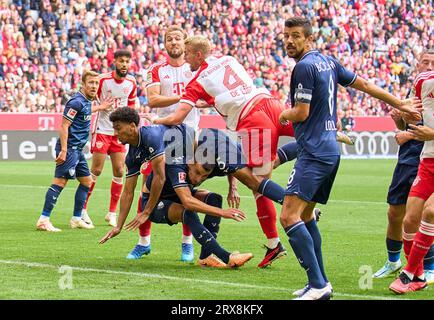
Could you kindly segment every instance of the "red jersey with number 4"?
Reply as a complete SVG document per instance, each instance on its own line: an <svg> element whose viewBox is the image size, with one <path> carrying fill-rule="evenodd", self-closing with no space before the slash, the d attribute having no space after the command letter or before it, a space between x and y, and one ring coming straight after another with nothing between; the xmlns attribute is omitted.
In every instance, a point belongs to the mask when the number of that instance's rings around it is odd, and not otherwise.
<svg viewBox="0 0 434 320"><path fill-rule="evenodd" d="M101 75L97 94L100 101L104 100L109 97L114 97L114 104L113 108L115 109L119 107L129 107L134 108L136 103L137 93L137 87L135 78L128 74L124 79L118 80L114 78L115 71ZM113 125L109 118L110 113L114 109L109 109L107 110L102 110L98 112L95 124L94 132L109 135L114 135Z"/></svg>
<svg viewBox="0 0 434 320"><path fill-rule="evenodd" d="M194 107L198 99L203 99L210 105L214 105L215 108L225 120L227 128L232 130L236 130L238 121L246 115L253 106L252 99L261 94L271 95L267 89L263 88L256 88L250 76L241 64L234 58L229 56L216 57L212 56L207 58L198 71L195 78L188 84L182 97L181 102L187 103Z"/></svg>

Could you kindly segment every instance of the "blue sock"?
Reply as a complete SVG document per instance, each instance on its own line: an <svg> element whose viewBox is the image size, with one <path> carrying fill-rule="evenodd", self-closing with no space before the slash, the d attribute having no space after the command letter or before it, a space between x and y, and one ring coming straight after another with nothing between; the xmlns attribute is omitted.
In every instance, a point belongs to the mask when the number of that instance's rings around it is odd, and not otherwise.
<svg viewBox="0 0 434 320"><path fill-rule="evenodd" d="M428 251L424 258L424 270L434 270L434 245L432 245Z"/></svg>
<svg viewBox="0 0 434 320"><path fill-rule="evenodd" d="M203 225L206 229L208 229L215 239L216 239L218 234L221 217L212 216L210 215L206 215L204 220ZM222 204L223 200L221 195L213 193L209 193L206 198L204 202L209 205L220 208L222 208ZM204 259L210 255L211 253L203 247L202 248L199 259Z"/></svg>
<svg viewBox="0 0 434 320"><path fill-rule="evenodd" d="M284 194L284 189L280 186L271 180L269 179L263 179L259 186L258 192L270 199L280 204L283 204Z"/></svg>
<svg viewBox="0 0 434 320"><path fill-rule="evenodd" d="M314 246L312 238L303 221L300 221L284 229L289 238L289 242L300 264L305 270L307 274L308 278L309 285L314 288L318 289L323 288L327 285L323 277L317 261L314 249Z"/></svg>
<svg viewBox="0 0 434 320"><path fill-rule="evenodd" d="M45 198L45 201L42 213L43 216L50 217L52 211L63 188L57 185L53 184L52 184L48 190L47 190Z"/></svg>
<svg viewBox="0 0 434 320"><path fill-rule="evenodd" d="M317 220L316 222L315 218L310 221L306 223L305 222L306 227L312 238L314 246L314 249L318 264L322 275L325 281L328 282L328 280L326 276L323 263L322 252L322 240L320 232L317 225Z"/></svg>
<svg viewBox="0 0 434 320"><path fill-rule="evenodd" d="M280 162L280 164L290 161L296 158L297 156L297 143L295 142L289 142L278 149L277 154L279 158Z"/></svg>
<svg viewBox="0 0 434 320"><path fill-rule="evenodd" d="M196 212L184 210L183 215L183 223L189 226L192 233L197 242L199 242L204 250L214 254L219 258L225 263L229 262L230 253L223 249L212 235L209 230L202 225Z"/></svg>
<svg viewBox="0 0 434 320"><path fill-rule="evenodd" d="M403 242L390 239L391 238L386 238L386 246L388 253L388 260L391 262L397 262L399 259L400 261L400 256L403 244Z"/></svg>
<svg viewBox="0 0 434 320"><path fill-rule="evenodd" d="M73 213L74 217L81 217L83 207L86 200L87 195L90 188L82 184L79 184L75 194L75 198L74 209Z"/></svg>

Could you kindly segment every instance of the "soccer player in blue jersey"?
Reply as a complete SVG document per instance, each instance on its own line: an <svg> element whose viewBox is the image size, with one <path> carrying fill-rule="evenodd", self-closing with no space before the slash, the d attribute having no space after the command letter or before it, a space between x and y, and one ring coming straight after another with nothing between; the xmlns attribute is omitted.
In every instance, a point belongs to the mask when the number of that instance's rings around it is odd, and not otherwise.
<svg viewBox="0 0 434 320"><path fill-rule="evenodd" d="M297 159L288 182L281 214L280 221L289 238L289 242L300 264L306 271L308 278L308 283L306 287L294 293L302 300L310 300L331 299L332 289L324 270L321 247L321 236L313 215L313 209L318 202L326 205L339 166L340 154L336 138L336 125L337 121L336 108L336 97L338 84L351 87L365 92L403 111L407 112L416 120L420 119L420 111L413 107L414 100L400 100L380 88L345 69L338 61L331 57L325 56L313 49L314 36L310 22L302 17L294 17L285 21L284 36L284 44L288 56L295 59L297 63L292 72L290 89L291 95L291 108L282 112L280 116L280 122L293 121L298 150Z"/></svg>
<svg viewBox="0 0 434 320"><path fill-rule="evenodd" d="M88 140L90 130L91 116L92 112L109 108L113 102L112 98L104 101L99 105L91 105L97 93L99 83L98 74L92 71L85 71L82 76L82 84L81 88L66 104L64 109L62 123L59 132L59 138L56 144L56 167L53 181L46 193L44 206L40 217L37 222L36 227L39 230L53 232L59 232L61 230L53 226L50 220L50 216L60 194L66 185L68 180L77 178L80 183L76 191L73 215L70 221L71 228L77 228L92 229L94 225L89 225L82 220L81 213L91 182L92 182L88 166L82 150Z"/></svg>
<svg viewBox="0 0 434 320"><path fill-rule="evenodd" d="M396 273L400 270L402 265L400 256L403 245L403 235L405 240L412 240L415 234L409 233L403 233L403 220L406 213L406 206L411 209L415 216L419 216L423 210L424 202L415 197L408 198L411 186L417 175L420 157L424 142L415 140L413 134L409 131L410 127L403 119L398 111L394 110L392 117L398 129L403 130L396 134L396 140L400 146L398 155L398 159L388 193L387 200L389 205L388 216L388 224L386 240L386 246L388 254L388 259L382 268L377 271L373 276L375 278L382 278L387 277ZM417 72L420 73L434 70L434 49L426 49L419 55L416 67ZM434 246L433 244L424 259L425 278L428 284L434 284ZM414 230L417 230L419 222L416 218ZM414 96L414 92L410 92L410 96Z"/></svg>
<svg viewBox="0 0 434 320"><path fill-rule="evenodd" d="M233 208L225 210L221 209L222 199L219 195L207 192L201 194L192 189L188 180L188 146L193 147L195 135L191 136L186 125L170 127L162 125L138 128L139 116L136 111L128 108L119 108L110 115L110 119L113 123L115 134L122 143L128 143L130 147L126 160L128 171L126 178L125 187L121 197L120 211L117 224L99 243L103 243L120 233L130 210L141 165L148 160L152 162L153 170L143 189L142 202L143 212L137 215L135 219L126 225L127 230L135 230L148 219L156 223L166 223L171 225L181 221L189 226L195 238L202 246L202 250L199 260L199 265L218 267L232 267L241 266L252 258L252 254L229 253L217 243L216 238L219 226L220 217L243 221L246 215L240 210ZM154 191L155 176L160 170L152 161L158 157L162 157L163 173L162 186ZM200 221L196 212L201 212L207 214L203 225ZM167 150L175 151L175 157ZM170 159L165 164L165 157ZM170 136L176 139L165 139ZM151 203L152 199L156 199L155 203ZM194 197L195 192L198 198ZM176 153L181 149L181 153Z"/></svg>

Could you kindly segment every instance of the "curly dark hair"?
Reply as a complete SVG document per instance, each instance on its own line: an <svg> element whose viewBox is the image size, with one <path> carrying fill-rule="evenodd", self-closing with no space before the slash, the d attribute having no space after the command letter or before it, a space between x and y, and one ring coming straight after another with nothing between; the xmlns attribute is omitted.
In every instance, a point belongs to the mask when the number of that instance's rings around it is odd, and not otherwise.
<svg viewBox="0 0 434 320"><path fill-rule="evenodd" d="M114 122L118 121L126 123L133 123L137 126L139 125L140 119L139 115L137 111L129 107L120 107L122 108L118 108L110 114L109 118L111 122Z"/></svg>

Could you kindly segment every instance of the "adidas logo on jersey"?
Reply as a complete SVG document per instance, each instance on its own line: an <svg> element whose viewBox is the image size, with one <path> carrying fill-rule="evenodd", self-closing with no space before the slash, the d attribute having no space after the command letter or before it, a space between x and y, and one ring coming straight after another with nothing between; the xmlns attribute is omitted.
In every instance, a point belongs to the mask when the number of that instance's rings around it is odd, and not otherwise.
<svg viewBox="0 0 434 320"><path fill-rule="evenodd" d="M167 75L163 78L166 79L170 79L170 77L171 76Z"/></svg>

